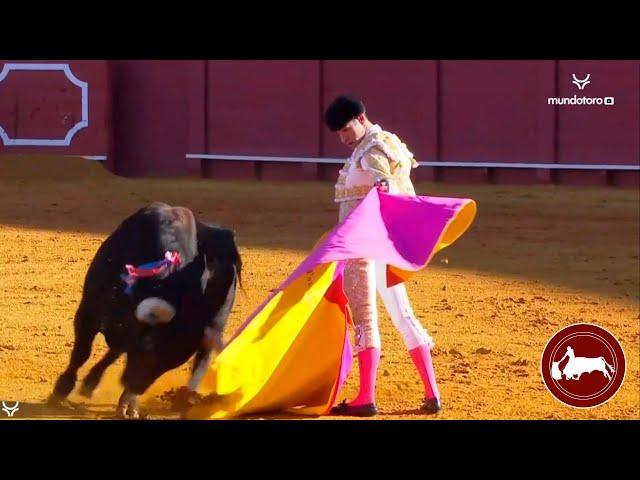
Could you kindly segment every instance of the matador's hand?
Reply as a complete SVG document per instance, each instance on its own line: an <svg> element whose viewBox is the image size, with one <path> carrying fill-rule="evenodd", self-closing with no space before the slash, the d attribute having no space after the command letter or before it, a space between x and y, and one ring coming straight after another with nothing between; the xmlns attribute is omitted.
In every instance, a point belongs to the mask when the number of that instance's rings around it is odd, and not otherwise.
<svg viewBox="0 0 640 480"><path fill-rule="evenodd" d="M379 178L375 181L374 185L378 190L384 192L388 192L389 190L389 184L387 180L383 178Z"/></svg>

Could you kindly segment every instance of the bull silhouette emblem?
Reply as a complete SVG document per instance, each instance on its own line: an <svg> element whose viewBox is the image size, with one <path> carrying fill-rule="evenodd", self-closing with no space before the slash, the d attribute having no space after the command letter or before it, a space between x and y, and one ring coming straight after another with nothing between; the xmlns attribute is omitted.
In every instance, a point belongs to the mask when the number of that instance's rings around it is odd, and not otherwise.
<svg viewBox="0 0 640 480"><path fill-rule="evenodd" d="M578 86L579 90L583 90L588 83L590 83L589 78L590 78L590 74L586 74L588 75L582 80L578 79L575 74L572 74L573 79L572 83L576 84Z"/></svg>
<svg viewBox="0 0 640 480"><path fill-rule="evenodd" d="M607 363L603 356L593 358L587 357L576 357L571 346L567 346L567 350L564 356L558 362L552 362L552 367L551 371L553 379L561 380L563 375L566 380L579 380L583 373L590 373L594 371L599 371L603 373L604 377L608 380L612 378L611 374L615 373L615 369ZM567 356L569 359L562 372L559 367L559 365Z"/></svg>

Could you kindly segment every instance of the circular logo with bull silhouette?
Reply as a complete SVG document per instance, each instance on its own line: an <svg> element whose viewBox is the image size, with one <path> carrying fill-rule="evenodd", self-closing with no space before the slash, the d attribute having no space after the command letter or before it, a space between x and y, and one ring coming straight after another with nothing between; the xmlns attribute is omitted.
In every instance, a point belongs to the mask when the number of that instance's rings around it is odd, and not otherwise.
<svg viewBox="0 0 640 480"><path fill-rule="evenodd" d="M624 352L618 340L607 330L596 325L580 323L568 326L558 332L549 340L542 355L541 370L544 383L553 396L566 405L578 408L590 408L598 406L606 402L616 394L624 380L626 363Z"/></svg>

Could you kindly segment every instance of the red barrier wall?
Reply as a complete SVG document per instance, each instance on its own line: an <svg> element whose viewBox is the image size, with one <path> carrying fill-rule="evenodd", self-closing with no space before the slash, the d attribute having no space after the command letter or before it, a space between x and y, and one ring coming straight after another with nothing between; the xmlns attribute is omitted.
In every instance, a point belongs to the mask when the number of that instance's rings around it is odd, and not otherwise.
<svg viewBox="0 0 640 480"><path fill-rule="evenodd" d="M0 95L0 125L10 140L35 142L37 145L7 145L4 139L0 140L0 154L17 154L44 153L100 156L109 154L109 135L111 123L111 90L109 82L108 61L13 61L5 60L0 62ZM72 77L87 84L86 92L87 126L78 130L69 141L69 145L46 145L47 142L55 141L64 142L67 133L82 120L82 88L71 81ZM67 71L53 69L60 64L68 66ZM42 70L22 70L35 64Z"/></svg>
<svg viewBox="0 0 640 480"><path fill-rule="evenodd" d="M615 103L609 106L601 105L563 105L558 107L558 163L605 164L638 164L640 156L640 70L638 62L630 61L559 61L558 77L559 97L613 97ZM557 180L562 183L598 184L606 184L608 179L605 171L588 171L566 170L556 172ZM589 75L589 82L582 91L573 82L574 73L580 81ZM621 174L610 174L614 178L623 178Z"/></svg>
<svg viewBox="0 0 640 480"><path fill-rule="evenodd" d="M554 107L547 105L547 98L554 95L554 61L444 61L441 65L441 103L440 122L442 144L440 160L450 162L549 163L554 163ZM510 169L493 171L494 181L515 181L529 183L546 180L535 170ZM444 180L468 180L471 174L479 181L490 178L488 169L463 169L448 168L442 174Z"/></svg>
<svg viewBox="0 0 640 480"><path fill-rule="evenodd" d="M312 61L209 61L208 66L207 87L208 100L207 134L208 153L249 155L307 157L317 157L319 150L319 62ZM230 177L244 176L250 168L260 179L283 180L304 177L307 170L315 177L315 165L269 162L262 163L254 168L254 164L240 165L238 161L212 165L210 175Z"/></svg>
<svg viewBox="0 0 640 480"><path fill-rule="evenodd" d="M175 61L127 61L0 61L0 153L45 153L108 156L108 166L118 174L132 176L198 175L215 178L255 178L267 180L308 179L334 180L341 165L308 163L256 162L186 159L185 154L201 154L347 158L349 153L322 124L322 113L334 95L352 92L364 98L371 120L398 134L421 161L561 164L640 164L640 61L426 61L248 61L189 60ZM638 186L639 172L496 168L420 167L413 178L464 182L609 184ZM574 97L615 97L615 105L549 105L549 98ZM10 64L40 64L40 70L9 69ZM583 90L572 81L574 73L578 79L591 75ZM86 108L88 126L77 129ZM72 82L86 82L85 107L82 100L83 88ZM69 136L69 145L52 145L50 141L63 142ZM11 143L34 141L37 145L16 145ZM68 136L75 124L77 132Z"/></svg>
<svg viewBox="0 0 640 480"><path fill-rule="evenodd" d="M160 176L183 175L188 173L187 163L185 157L188 145L188 131L190 127L188 85L191 69L197 69L200 63L196 61L113 61L112 66L113 90L113 123L115 170L117 174L129 176Z"/></svg>

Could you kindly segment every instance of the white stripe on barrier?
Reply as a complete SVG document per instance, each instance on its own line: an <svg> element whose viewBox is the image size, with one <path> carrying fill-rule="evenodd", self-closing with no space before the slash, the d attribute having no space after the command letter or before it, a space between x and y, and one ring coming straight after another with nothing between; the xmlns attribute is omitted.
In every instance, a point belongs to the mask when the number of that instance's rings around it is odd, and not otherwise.
<svg viewBox="0 0 640 480"><path fill-rule="evenodd" d="M439 167L493 168L512 168L535 169L566 169L589 170L609 170L640 171L640 165L588 164L556 164L534 163L510 163L488 162L423 162L418 162L420 166ZM209 154L187 154L185 158L190 159L225 160L242 161L282 162L299 163L318 163L343 164L346 159L328 158L290 157L258 156L226 155Z"/></svg>
<svg viewBox="0 0 640 480"><path fill-rule="evenodd" d="M346 161L344 159L322 158L290 157L255 156L222 155L202 154L187 154L186 159L206 159L221 160L244 161L254 161L277 162L306 163L321 163L342 164Z"/></svg>
<svg viewBox="0 0 640 480"><path fill-rule="evenodd" d="M108 157L105 155L83 155L79 154L75 155L71 155L67 154L68 155L49 154L50 155L56 157L60 156L70 158L83 158L88 160L99 161L106 161ZM23 157L40 155L44 156L49 155L44 153L18 153L18 154L5 151L1 155L16 157Z"/></svg>

